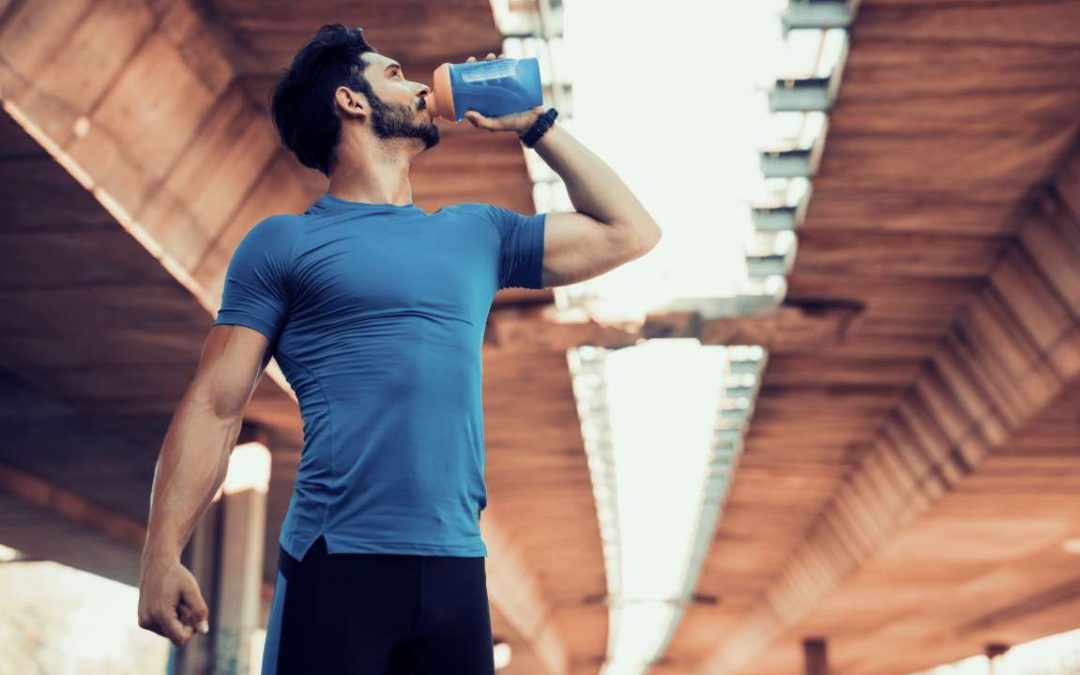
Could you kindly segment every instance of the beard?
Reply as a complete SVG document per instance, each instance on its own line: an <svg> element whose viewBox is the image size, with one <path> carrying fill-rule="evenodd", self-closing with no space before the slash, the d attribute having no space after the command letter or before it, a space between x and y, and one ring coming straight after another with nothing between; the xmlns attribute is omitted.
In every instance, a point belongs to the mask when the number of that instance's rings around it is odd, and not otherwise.
<svg viewBox="0 0 1080 675"><path fill-rule="evenodd" d="M378 138L385 140L400 138L416 138L423 142L425 151L439 143L440 137L439 130L432 119L418 119L416 111L424 109L424 100L420 99L419 107L415 108L405 105L391 105L384 102L373 94L368 97L372 107L371 122L373 131Z"/></svg>

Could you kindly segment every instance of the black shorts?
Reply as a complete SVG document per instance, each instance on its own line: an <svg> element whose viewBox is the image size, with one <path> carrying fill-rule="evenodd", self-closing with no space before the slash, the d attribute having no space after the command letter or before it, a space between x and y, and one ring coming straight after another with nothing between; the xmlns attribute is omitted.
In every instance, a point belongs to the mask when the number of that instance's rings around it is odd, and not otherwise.
<svg viewBox="0 0 1080 675"><path fill-rule="evenodd" d="M281 549L276 583L268 625L261 672L265 675L446 675L494 675L493 645L486 582L485 558L364 553L327 553L325 540L319 536L300 562Z"/></svg>

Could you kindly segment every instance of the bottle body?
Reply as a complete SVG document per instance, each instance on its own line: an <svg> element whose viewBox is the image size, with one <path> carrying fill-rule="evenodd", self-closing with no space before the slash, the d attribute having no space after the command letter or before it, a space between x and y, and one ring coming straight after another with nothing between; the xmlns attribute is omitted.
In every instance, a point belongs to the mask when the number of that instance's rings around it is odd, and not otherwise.
<svg viewBox="0 0 1080 675"><path fill-rule="evenodd" d="M451 121L461 121L466 110L474 110L488 117L496 117L525 111L543 105L543 93L538 60L534 57L521 59L500 59L460 64L443 63L435 72L433 79L433 93L426 101L432 115Z"/></svg>

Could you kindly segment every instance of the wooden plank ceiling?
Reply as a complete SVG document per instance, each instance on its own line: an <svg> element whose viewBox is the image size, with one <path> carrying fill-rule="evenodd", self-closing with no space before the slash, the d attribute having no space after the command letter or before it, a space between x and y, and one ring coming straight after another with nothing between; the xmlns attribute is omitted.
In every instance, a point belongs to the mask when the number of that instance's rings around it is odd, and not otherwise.
<svg viewBox="0 0 1080 675"><path fill-rule="evenodd" d="M58 411L20 429L19 441L0 448L0 486L38 511L40 524L58 515L84 528L107 529L137 557L153 466L168 421L197 364L201 345L219 300L226 263L243 233L268 214L300 211L325 189L325 177L301 167L279 144L266 111L266 95L276 75L322 23L362 25L373 45L402 62L413 79L425 79L438 63L501 50L488 0L335 3L191 2L184 0L121 0L44 3L0 0L0 89L6 113L0 118L0 187L7 215L0 224L0 292L5 300L1 340L7 377L30 387L36 400L53 401ZM599 535L565 355L557 350L529 359L503 351L493 338L485 355L489 504L482 526L489 549L489 587L496 633L509 639L517 657L509 673L593 673L604 656L607 638L604 574ZM414 201L428 211L453 203L483 201L532 212L531 185L516 138L479 132L467 125L444 125L442 145L417 161L412 172ZM278 529L287 506L302 441L302 424L288 386L272 363L249 408L248 424L264 432L274 455L264 565L264 595L268 598L277 552ZM497 308L551 303L552 292L515 289L499 293ZM76 445L80 421L100 437L92 446ZM113 578L130 579L130 564L116 567ZM91 467L76 459L93 456Z"/></svg>

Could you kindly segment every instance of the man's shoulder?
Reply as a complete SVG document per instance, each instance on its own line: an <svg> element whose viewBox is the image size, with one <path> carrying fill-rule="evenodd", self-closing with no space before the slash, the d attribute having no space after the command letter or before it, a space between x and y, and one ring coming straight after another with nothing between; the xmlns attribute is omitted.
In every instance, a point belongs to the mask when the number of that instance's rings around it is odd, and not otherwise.
<svg viewBox="0 0 1080 675"><path fill-rule="evenodd" d="M285 213L280 213L267 216L260 220L251 228L252 233L257 230L264 233L264 236L287 236L294 235L301 229L305 219L305 214Z"/></svg>
<svg viewBox="0 0 1080 675"><path fill-rule="evenodd" d="M250 247L267 251L275 251L284 254L290 251L301 230L304 218L302 214L283 213L269 215L258 221L246 232L237 247Z"/></svg>
<svg viewBox="0 0 1080 675"><path fill-rule="evenodd" d="M299 229L306 218L305 214L285 213L278 213L269 215L258 221L252 229L259 228L263 230L269 230L277 232L288 231L293 231Z"/></svg>

